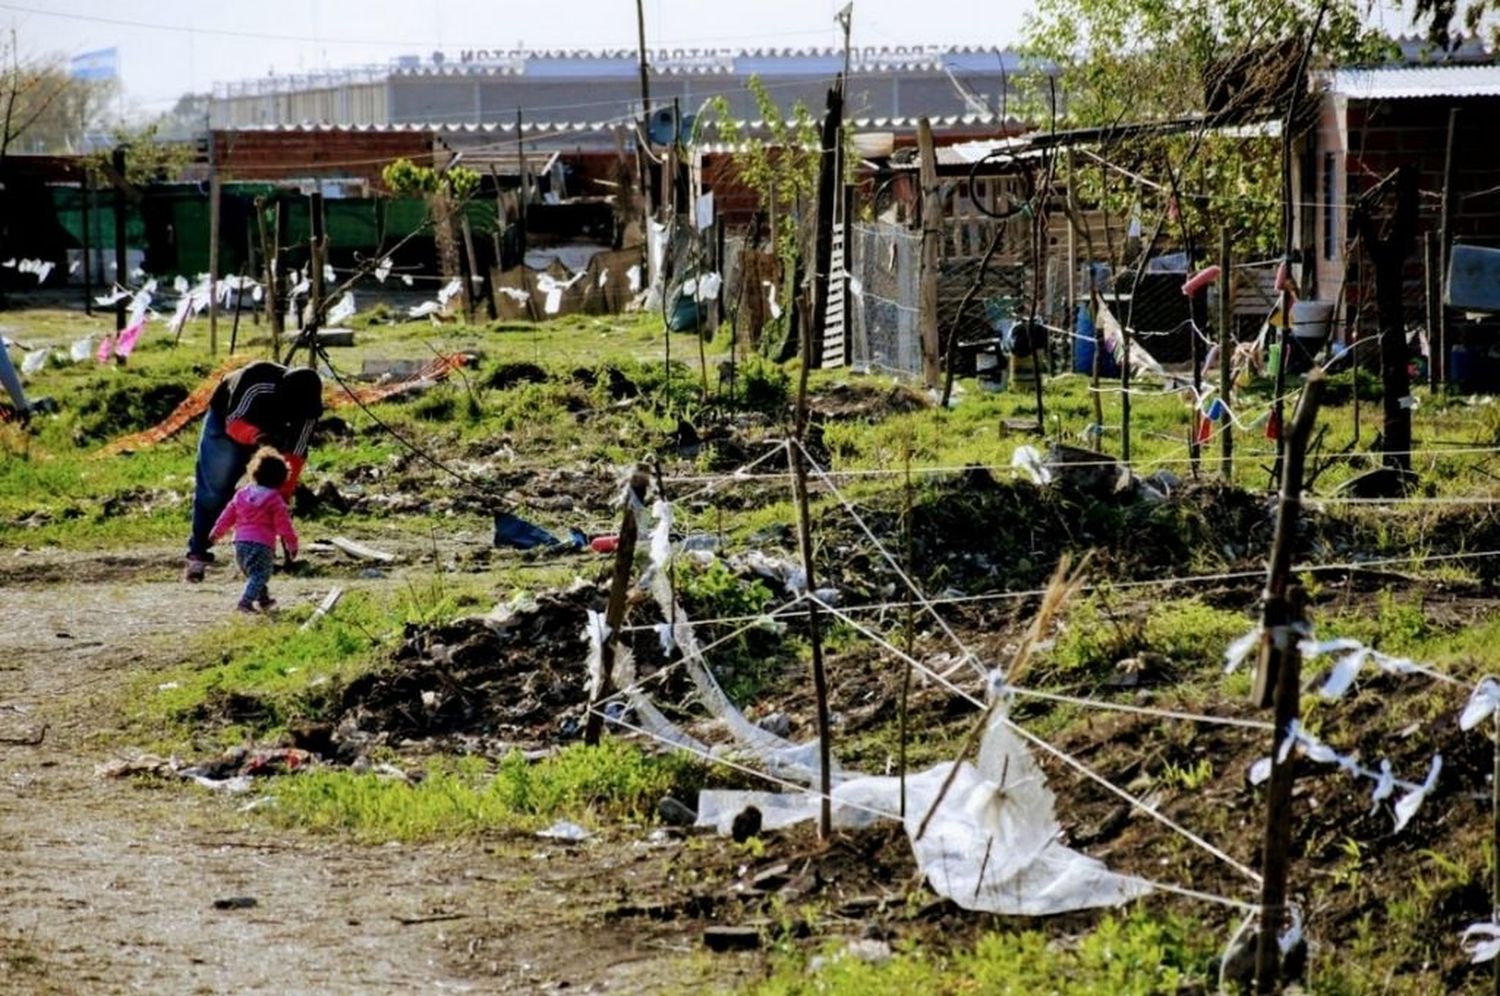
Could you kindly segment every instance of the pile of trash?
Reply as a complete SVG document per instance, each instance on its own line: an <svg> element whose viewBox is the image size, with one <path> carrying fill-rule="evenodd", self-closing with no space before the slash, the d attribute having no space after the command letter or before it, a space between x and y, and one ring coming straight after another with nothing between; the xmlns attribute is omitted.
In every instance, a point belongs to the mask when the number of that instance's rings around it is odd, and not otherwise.
<svg viewBox="0 0 1500 996"><path fill-rule="evenodd" d="M436 627L410 628L392 664L355 679L341 690L329 709L331 749L342 760L364 755L373 747L441 746L467 753L499 754L510 749L537 749L580 734L588 696L581 663L586 649L578 635L590 610L603 610L605 592L592 582L578 580L564 590L520 597L485 616L464 618ZM656 637L648 631L640 639L656 644Z"/></svg>
<svg viewBox="0 0 1500 996"><path fill-rule="evenodd" d="M96 767L95 774L101 777L118 778L145 775L191 781L205 788L230 794L240 794L251 790L253 778L301 771L317 765L318 757L306 750L289 747L257 749L233 747L215 759L189 764L175 757L165 758L154 754L142 753L102 763Z"/></svg>

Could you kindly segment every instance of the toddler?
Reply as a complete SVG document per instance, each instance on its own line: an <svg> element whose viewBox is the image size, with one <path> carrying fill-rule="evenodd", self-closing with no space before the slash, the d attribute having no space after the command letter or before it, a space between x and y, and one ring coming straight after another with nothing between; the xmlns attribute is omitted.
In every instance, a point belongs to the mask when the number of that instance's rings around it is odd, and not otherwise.
<svg viewBox="0 0 1500 996"><path fill-rule="evenodd" d="M285 503L279 491L289 473L287 464L275 450L265 449L257 454L249 468L253 483L238 490L218 518L211 532L210 543L216 542L233 528L236 560L248 582L237 608L241 613L255 613L257 603L262 610L269 611L277 604L269 595L268 584L274 562L275 544L278 537L282 540L289 561L296 557L299 542Z"/></svg>

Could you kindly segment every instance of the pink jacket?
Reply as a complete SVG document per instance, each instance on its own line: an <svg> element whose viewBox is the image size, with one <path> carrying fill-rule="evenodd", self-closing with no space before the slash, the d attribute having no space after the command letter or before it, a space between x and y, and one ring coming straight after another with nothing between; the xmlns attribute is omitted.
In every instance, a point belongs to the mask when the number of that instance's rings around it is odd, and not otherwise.
<svg viewBox="0 0 1500 996"><path fill-rule="evenodd" d="M278 536L282 539L290 556L297 556L298 538L291 521L285 502L278 491L255 484L251 484L237 491L216 522L212 530L210 540L215 543L233 528L236 542L251 542L274 548Z"/></svg>

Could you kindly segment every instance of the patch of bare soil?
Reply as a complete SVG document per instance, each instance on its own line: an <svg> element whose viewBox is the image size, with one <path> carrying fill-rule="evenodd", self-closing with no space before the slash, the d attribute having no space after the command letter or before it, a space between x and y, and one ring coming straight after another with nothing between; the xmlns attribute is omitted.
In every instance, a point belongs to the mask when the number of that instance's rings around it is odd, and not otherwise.
<svg viewBox="0 0 1500 996"><path fill-rule="evenodd" d="M135 578L139 565L172 557L168 550L132 555L114 579L96 567L78 568L84 582L0 586L0 736L11 742L0 744L0 815L9 851L0 884L0 965L6 966L6 991L86 993L404 993L418 991L539 991L652 992L724 982L755 959L709 963L717 979L701 979L703 964L676 955L698 950L697 937L668 922L618 929L606 918L620 903L619 883L636 879L641 902L656 903L657 873L683 844L647 852L633 830L574 849L521 836L423 846L358 846L340 839L257 830L235 811L244 801L204 791L97 777L93 767L117 750L114 697L136 673L177 664L183 638L222 616L238 585L223 571L202 586ZM327 583L287 578L278 593L285 603L317 597ZM46 577L64 577L72 568L64 557Z"/></svg>

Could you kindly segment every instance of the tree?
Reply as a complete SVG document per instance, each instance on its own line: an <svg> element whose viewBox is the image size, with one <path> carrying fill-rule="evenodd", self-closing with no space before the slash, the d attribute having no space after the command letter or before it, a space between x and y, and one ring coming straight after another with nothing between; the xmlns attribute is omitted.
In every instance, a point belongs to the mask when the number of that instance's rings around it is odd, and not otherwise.
<svg viewBox="0 0 1500 996"><path fill-rule="evenodd" d="M1425 25L1428 38L1439 46L1447 47L1451 40L1451 29L1456 21L1471 36L1487 37L1491 45L1500 45L1500 0L1412 0L1412 18L1414 27L1421 28Z"/></svg>
<svg viewBox="0 0 1500 996"><path fill-rule="evenodd" d="M1023 28L1028 54L1057 65L1061 123L1071 126L1102 126L1197 117L1204 126L1177 134L1135 135L1105 146L1113 170L1083 169L1070 179L1079 198L1125 213L1149 198L1175 220L1174 227L1201 236L1227 226L1238 242L1263 250L1276 250L1281 240L1280 141L1271 133L1213 131L1208 124L1237 125L1284 113L1292 87L1303 85L1298 73L1308 36L1317 28L1310 53L1314 64L1380 61L1389 54L1389 43L1364 25L1357 0L1284 0L1272 4L1247 0L1041 0ZM1033 86L1024 105L1036 121L1052 110Z"/></svg>
<svg viewBox="0 0 1500 996"><path fill-rule="evenodd" d="M37 138L40 146L44 137L54 140L70 138L70 118L76 123L76 111L81 107L82 87L68 75L60 59L30 57L22 53L16 33L13 27L8 36L0 39L0 164L22 137Z"/></svg>
<svg viewBox="0 0 1500 996"><path fill-rule="evenodd" d="M134 128L119 126L109 132L109 143L85 155L83 162L95 185L104 186L112 179L112 153L115 148L124 146L126 152L124 181L134 187L178 180L195 156L191 142L161 140L159 123Z"/></svg>

